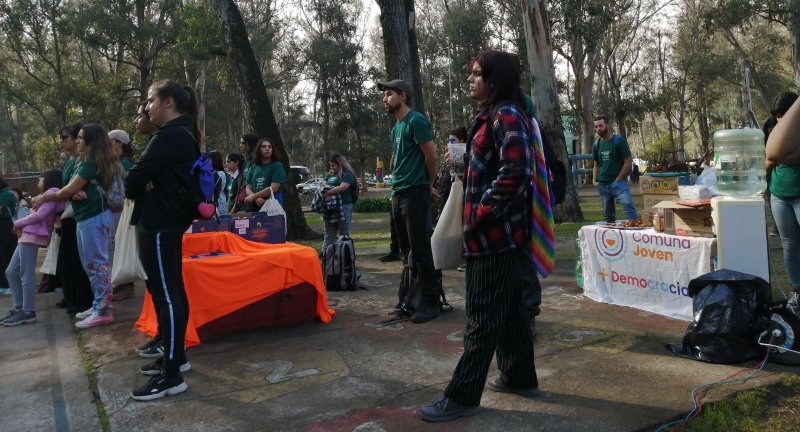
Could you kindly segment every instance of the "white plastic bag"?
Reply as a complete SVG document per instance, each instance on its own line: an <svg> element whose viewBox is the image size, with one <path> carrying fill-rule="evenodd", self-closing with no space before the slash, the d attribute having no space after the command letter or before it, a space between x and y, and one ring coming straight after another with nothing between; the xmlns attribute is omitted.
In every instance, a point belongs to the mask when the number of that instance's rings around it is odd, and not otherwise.
<svg viewBox="0 0 800 432"><path fill-rule="evenodd" d="M270 186L268 186L271 192L270 196L266 200L262 206L259 211L265 213L270 216L282 216L284 219L285 234L289 233L286 221L286 214L284 210L278 201L274 198L275 193Z"/></svg>
<svg viewBox="0 0 800 432"><path fill-rule="evenodd" d="M115 250L114 250L111 280L112 286L134 282L140 280L147 280L147 276L139 258L138 247L138 239L135 226L130 225L131 216L133 211L134 204L132 200L126 199L120 216L120 220L115 235Z"/></svg>
<svg viewBox="0 0 800 432"><path fill-rule="evenodd" d="M58 251L60 244L61 237L54 232L51 237L47 250L46 256L44 260L40 270L42 274L46 274L53 275L57 274L56 268L57 266Z"/></svg>
<svg viewBox="0 0 800 432"><path fill-rule="evenodd" d="M697 178L695 182L695 186L703 186L707 187L712 196L716 196L720 194L717 188L717 183L715 169L716 168L703 165L703 170L701 174Z"/></svg>
<svg viewBox="0 0 800 432"><path fill-rule="evenodd" d="M462 235L463 229L462 225L463 213L463 184L462 180L457 179L453 181L448 199L444 206L433 234L431 238L431 246L435 269L442 269L458 267L462 262Z"/></svg>

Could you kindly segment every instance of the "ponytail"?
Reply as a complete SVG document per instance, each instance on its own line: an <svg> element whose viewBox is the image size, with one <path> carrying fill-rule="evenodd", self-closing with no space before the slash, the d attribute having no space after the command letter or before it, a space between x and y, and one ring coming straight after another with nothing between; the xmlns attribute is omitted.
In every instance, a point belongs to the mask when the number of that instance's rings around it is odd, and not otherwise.
<svg viewBox="0 0 800 432"><path fill-rule="evenodd" d="M193 88L188 85L180 85L177 81L166 79L157 82L151 85L150 89L155 91L162 100L168 97L172 97L174 101L176 111L183 115L189 117L193 125L193 131L195 138L195 144L199 153L202 147L202 143L204 139L203 134L199 126L199 111L196 94Z"/></svg>

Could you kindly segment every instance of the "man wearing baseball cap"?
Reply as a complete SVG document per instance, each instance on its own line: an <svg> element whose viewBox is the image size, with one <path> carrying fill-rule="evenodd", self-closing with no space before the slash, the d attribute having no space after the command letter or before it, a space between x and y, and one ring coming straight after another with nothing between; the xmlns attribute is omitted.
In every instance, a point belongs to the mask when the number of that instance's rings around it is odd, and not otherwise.
<svg viewBox="0 0 800 432"><path fill-rule="evenodd" d="M400 292L400 302L397 309L398 315L410 316L411 322L422 323L435 319L440 314L438 279L434 266L429 238L431 220L430 201L440 198L434 182L438 171L438 164L430 121L410 107L413 93L412 85L404 80L397 79L387 82L378 82L377 86L383 93L383 101L386 111L398 120L392 129L392 163L390 167L393 176L392 189L392 214L403 259L409 270L416 269L418 283L416 292Z"/></svg>

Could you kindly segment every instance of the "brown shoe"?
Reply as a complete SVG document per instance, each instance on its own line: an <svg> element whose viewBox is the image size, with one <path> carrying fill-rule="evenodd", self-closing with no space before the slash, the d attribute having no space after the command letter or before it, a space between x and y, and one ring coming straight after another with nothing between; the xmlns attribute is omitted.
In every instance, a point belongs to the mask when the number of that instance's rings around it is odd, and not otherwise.
<svg viewBox="0 0 800 432"><path fill-rule="evenodd" d="M132 283L126 283L118 285L113 288L113 301L118 301L127 299L135 297L134 284Z"/></svg>

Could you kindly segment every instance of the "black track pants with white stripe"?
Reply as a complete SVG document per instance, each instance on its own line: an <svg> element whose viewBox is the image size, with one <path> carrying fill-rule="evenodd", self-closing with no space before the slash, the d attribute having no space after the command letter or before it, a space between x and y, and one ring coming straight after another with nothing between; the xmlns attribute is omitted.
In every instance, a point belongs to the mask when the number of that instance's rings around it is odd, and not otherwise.
<svg viewBox="0 0 800 432"><path fill-rule="evenodd" d="M492 357L496 353L498 367L510 385L519 388L539 387L535 369L532 336L528 318L521 292L523 280L521 273L525 267L523 261L525 251L513 250L485 257L467 259L466 282L466 305L467 323L464 335L464 352L445 391L445 396L464 406L479 406Z"/></svg>
<svg viewBox="0 0 800 432"><path fill-rule="evenodd" d="M189 307L182 275L182 242L183 232L161 232L159 233L139 233L139 253L142 264L148 277L146 283L148 291L158 312L159 334L164 345L163 367L169 377L179 374L179 367L186 362L184 345L186 329L188 323Z"/></svg>

